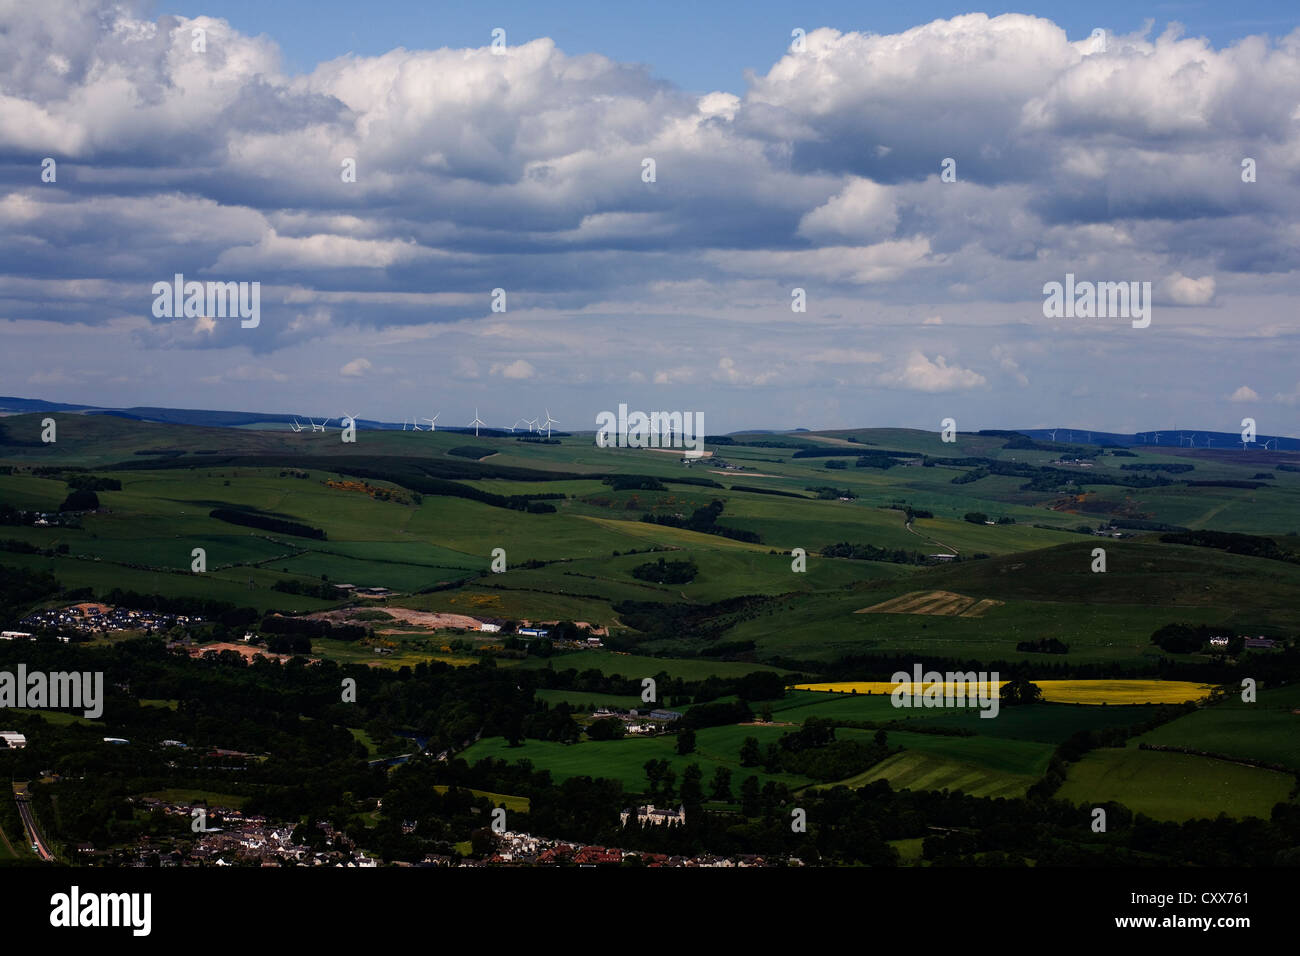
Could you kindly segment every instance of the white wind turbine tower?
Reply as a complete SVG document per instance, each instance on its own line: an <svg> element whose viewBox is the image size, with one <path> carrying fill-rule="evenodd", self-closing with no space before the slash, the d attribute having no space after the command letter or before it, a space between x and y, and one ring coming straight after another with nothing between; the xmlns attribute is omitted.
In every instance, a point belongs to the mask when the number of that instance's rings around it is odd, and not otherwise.
<svg viewBox="0 0 1300 956"><path fill-rule="evenodd" d="M440 416L440 411L431 418L426 417L421 419L429 423L429 427L428 431L432 432L436 431L436 419Z"/></svg>
<svg viewBox="0 0 1300 956"><path fill-rule="evenodd" d="M1155 431L1154 436L1155 440L1155 444L1158 445L1159 443L1160 437L1160 433Z"/></svg>
<svg viewBox="0 0 1300 956"><path fill-rule="evenodd" d="M345 428L344 422L350 422L355 427L357 423L355 415L346 413L339 420L340 424L340 428Z"/></svg>
<svg viewBox="0 0 1300 956"><path fill-rule="evenodd" d="M479 417L477 407L475 408L475 418L469 425L475 427L475 434L477 438L479 435L479 427L484 425L487 423L482 422Z"/></svg>
<svg viewBox="0 0 1300 956"><path fill-rule="evenodd" d="M301 425L295 417L290 427L294 432L298 432L302 431L304 426Z"/></svg>
<svg viewBox="0 0 1300 956"><path fill-rule="evenodd" d="M318 426L313 419L309 418L309 422L311 426L313 432L321 431L322 433L325 429L325 422ZM327 422L328 418L324 421Z"/></svg>
<svg viewBox="0 0 1300 956"><path fill-rule="evenodd" d="M554 424L559 424L558 420L553 419L549 414L549 410L545 408L546 414L546 420L539 426L546 428L548 440L551 436L551 426Z"/></svg>
<svg viewBox="0 0 1300 956"><path fill-rule="evenodd" d="M1057 430L1049 430L1048 433L1050 437L1050 441L1055 442L1056 440L1056 436Z"/></svg>
<svg viewBox="0 0 1300 956"><path fill-rule="evenodd" d="M1275 438L1266 441L1263 446L1265 450L1268 450L1269 444L1273 444L1274 448L1273 450L1277 450L1277 439Z"/></svg>

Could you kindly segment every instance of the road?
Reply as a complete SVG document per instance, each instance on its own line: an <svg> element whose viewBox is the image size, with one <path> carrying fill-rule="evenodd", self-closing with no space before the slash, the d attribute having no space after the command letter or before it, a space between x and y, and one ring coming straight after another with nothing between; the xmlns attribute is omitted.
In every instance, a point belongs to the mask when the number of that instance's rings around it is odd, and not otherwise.
<svg viewBox="0 0 1300 956"><path fill-rule="evenodd" d="M14 784L14 795L20 816L27 831L29 844L34 846L38 855L42 860L51 861L55 859L40 831L30 806L28 794L24 785Z"/></svg>
<svg viewBox="0 0 1300 956"><path fill-rule="evenodd" d="M915 530L912 525L908 520L905 524L905 530L933 543L949 550L956 554L960 553L954 548L941 542L937 539L921 533Z"/></svg>

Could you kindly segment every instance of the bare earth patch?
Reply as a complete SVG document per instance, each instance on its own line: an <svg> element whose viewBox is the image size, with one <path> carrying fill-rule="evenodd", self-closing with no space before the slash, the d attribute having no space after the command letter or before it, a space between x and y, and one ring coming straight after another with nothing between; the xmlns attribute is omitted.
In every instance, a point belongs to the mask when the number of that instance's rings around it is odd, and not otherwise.
<svg viewBox="0 0 1300 956"><path fill-rule="evenodd" d="M980 600L953 592L941 591L919 591L907 593L870 607L857 610L853 613L893 613L947 616L979 617L993 607L1000 606L1003 602L991 599Z"/></svg>
<svg viewBox="0 0 1300 956"><path fill-rule="evenodd" d="M457 628L477 630L481 621L469 615L422 611L406 608L387 606L383 609L398 621L431 629L446 628ZM332 623L349 623L355 611L351 609L318 612L307 616L312 619L328 620Z"/></svg>
<svg viewBox="0 0 1300 956"><path fill-rule="evenodd" d="M403 607L385 606L383 610L399 622L432 630L454 628L478 631L483 620L463 614L423 611ZM342 609L309 614L308 619L327 620L335 624L352 623L354 614L362 612L366 609ZM607 628L594 626L587 622L577 621L576 626L589 629L592 636L608 637ZM391 622L379 622L376 633L395 635L409 635L409 632L397 630L382 630L378 627L392 627ZM558 621L534 622L523 620L521 626L554 626ZM370 623L363 620L357 623Z"/></svg>

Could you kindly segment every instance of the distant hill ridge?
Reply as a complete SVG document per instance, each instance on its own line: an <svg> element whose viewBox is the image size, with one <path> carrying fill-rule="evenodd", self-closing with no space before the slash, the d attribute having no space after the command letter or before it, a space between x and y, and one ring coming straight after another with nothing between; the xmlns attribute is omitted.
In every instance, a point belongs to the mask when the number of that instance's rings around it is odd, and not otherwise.
<svg viewBox="0 0 1300 956"><path fill-rule="evenodd" d="M26 414L45 411L99 415L159 423L234 428L265 424L289 425L296 419L305 426L312 416L298 414L140 406L117 408L0 395L0 414ZM1011 437L1018 434L1038 441L1069 445L1140 448L1147 446L1160 449L1184 447L1214 450L1242 449L1240 432L1152 429L1128 434L1078 428L1024 428L1019 429L985 429L958 434ZM852 429L811 429L800 427L786 431L756 428L737 429L722 436L799 434L809 436L847 431ZM1260 433L1254 445L1257 449L1267 442L1278 451L1300 451L1300 439ZM403 423L361 418L357 420L358 429L403 429ZM492 437L502 437L510 433L500 429L483 428L481 434ZM472 428L440 425L438 431L470 433ZM1195 435L1194 444L1188 445L1186 436ZM337 428L338 415L328 419Z"/></svg>

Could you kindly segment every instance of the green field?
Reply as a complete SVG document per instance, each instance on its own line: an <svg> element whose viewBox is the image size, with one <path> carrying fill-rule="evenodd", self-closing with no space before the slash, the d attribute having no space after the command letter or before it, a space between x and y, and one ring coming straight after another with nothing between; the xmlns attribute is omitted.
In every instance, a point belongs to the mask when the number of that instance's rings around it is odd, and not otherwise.
<svg viewBox="0 0 1300 956"><path fill-rule="evenodd" d="M531 802L527 797L500 794L488 791L470 789L473 795L479 797L485 797L491 801L494 806L502 806L509 812L529 813ZM450 787L443 785L438 785L433 788L437 793L445 793Z"/></svg>
<svg viewBox="0 0 1300 956"><path fill-rule="evenodd" d="M1142 735L1137 741L1155 745L1172 746L1285 766L1300 771L1300 712L1300 685L1295 684L1275 689L1260 689L1256 703L1243 703L1239 695L1228 695L1223 701L1184 716Z"/></svg>
<svg viewBox="0 0 1300 956"><path fill-rule="evenodd" d="M1093 750L1070 767L1066 782L1055 797L1081 805L1115 801L1158 820L1180 821L1216 817L1221 813L1238 818L1253 816L1267 819L1275 803L1286 802L1296 779L1292 775L1205 757L1145 750L1130 747Z"/></svg>
<svg viewBox="0 0 1300 956"><path fill-rule="evenodd" d="M859 787L877 780L886 780L896 789L960 791L974 796L1005 797L1021 796L1046 770L1053 748L1047 744L1006 739L974 737L953 737L895 731L889 731L887 740L892 747L901 746L905 749L863 773L837 783L851 787Z"/></svg>
<svg viewBox="0 0 1300 956"><path fill-rule="evenodd" d="M144 793L139 796L155 798L168 803L183 804L203 803L210 807L221 807L233 810L241 810L248 798L244 796L198 789L181 789L166 789Z"/></svg>
<svg viewBox="0 0 1300 956"><path fill-rule="evenodd" d="M22 508L54 509L68 492L65 476L37 477L30 467L90 468L122 481L122 490L100 492L101 511L82 516L80 528L10 526L0 539L62 552L53 556L0 550L0 565L48 570L65 586L102 594L115 587L173 597L202 597L285 614L321 610L350 600L288 593L273 587L346 583L394 590L380 605L534 621L575 620L610 628L609 649L526 659L521 666L590 669L640 678L664 671L687 679L739 675L779 661L784 669L812 673L845 657L882 654L1056 664L1152 665L1163 653L1149 642L1153 631L1174 621L1250 634L1300 632L1300 565L1160 542L1157 535L1131 532L1121 541L1076 533L1119 516L1286 537L1300 512L1300 475L1284 471L1258 490L1168 484L1143 488L1091 483L1088 478L1124 478L1123 464L1193 463L1192 478L1241 480L1286 458L1138 447L1130 458L1101 453L1067 490L1034 491L1019 477L993 475L954 485L974 466L951 461L967 455L1042 467L1060 455L1051 448L1007 448L1005 436L964 434L948 445L930 431L867 428L790 434L783 440L842 451L847 468L829 471L825 458L796 458L790 447L765 447L772 434L739 435L711 450L742 470L724 470L709 458L684 468L676 456L635 449L600 449L578 434L548 446L486 436L474 443L495 453L480 462L448 454L467 440L463 434L365 430L354 445L323 435L272 428L203 428L60 414L60 441L46 446L11 439L38 425L38 416L9 416L0 435L0 462L17 470L0 476L0 501ZM390 659L344 642L321 640L314 652L342 661L398 666L438 657L439 636L409 629ZM858 612L907 594L946 591L993 603L980 617ZM960 561L940 566L821 557L820 548L841 542L922 554L959 552ZM555 513L536 513L442 493L419 493L426 477L446 474L468 493L527 497L556 494ZM709 619L647 634L630 628L626 607L649 603L691 607ZM718 526L759 535L758 543L641 521L642 514L685 517L717 500L723 504ZM324 531L324 540L238 526L208 516L214 508L250 510ZM680 584L651 584L632 571L661 557L695 562L696 577ZM872 449L924 454L935 467L854 468L852 459ZM1016 645L1048 638L1070 645L1067 655L1033 655ZM614 488L616 475L650 476L661 485ZM1091 572L1091 551L1103 544L1108 554L1106 574ZM962 520L972 510L1014 522L990 525ZM206 549L208 572L190 572L191 550ZM496 548L506 551L506 572L486 573ZM806 571L792 571L792 548L807 550ZM1018 736L1058 739L1058 732L1024 727ZM370 469L364 484L384 494L365 494L351 468ZM175 460L134 453L160 449L185 451ZM904 505L934 512L907 525ZM714 642L746 650L706 655ZM989 735L1009 736L1010 717ZM825 500L816 497L819 486L838 490ZM473 656L442 655L462 664Z"/></svg>
<svg viewBox="0 0 1300 956"><path fill-rule="evenodd" d="M628 710L642 707L643 703L639 696L626 696L570 690L537 689L534 693L536 699L544 701L552 708L558 703L565 702L574 708L599 707L613 707ZM681 713L685 708L674 706Z"/></svg>
<svg viewBox="0 0 1300 956"><path fill-rule="evenodd" d="M772 705L774 721L801 723L811 716L848 721L915 721L970 731L984 737L1056 743L1062 742L1079 731L1138 724L1149 718L1156 708L1143 705L1106 707L1066 704L1040 704L1000 708L996 718L981 718L978 709L931 708L911 709L894 708L888 694L832 694L808 691L788 691L785 699Z"/></svg>
<svg viewBox="0 0 1300 956"><path fill-rule="evenodd" d="M667 759L680 782L683 771L691 762L700 764L706 789L717 767L722 766L732 770L732 791L737 794L742 779L753 774L762 783L770 779L799 788L811 782L806 778L791 774L766 774L761 767L741 767L738 751L746 737L756 737L763 746L780 738L787 728L756 726L727 726L697 730L697 752L686 756L677 756L675 735L642 738L630 737L615 741L586 741L569 745L556 742L527 740L519 747L509 747L502 737L480 740L460 755L470 763L489 757L513 762L526 758L538 769L547 769L558 782L576 776L602 777L619 780L629 792L643 792L648 785L643 764L652 759Z"/></svg>
<svg viewBox="0 0 1300 956"><path fill-rule="evenodd" d="M696 680L710 676L739 677L758 671L784 672L779 668L766 665L705 659L691 660L646 657L600 650L583 650L546 659L530 658L521 665L529 668L550 666L557 670L575 669L579 671L595 669L608 676L617 675L638 679L654 677L662 672L673 678Z"/></svg>

